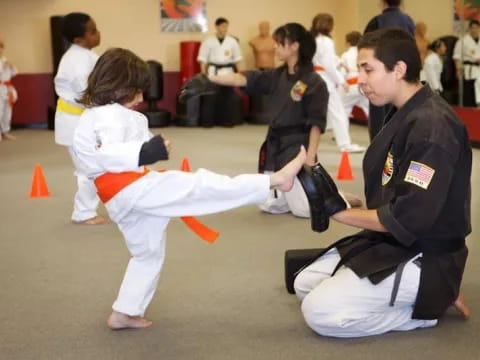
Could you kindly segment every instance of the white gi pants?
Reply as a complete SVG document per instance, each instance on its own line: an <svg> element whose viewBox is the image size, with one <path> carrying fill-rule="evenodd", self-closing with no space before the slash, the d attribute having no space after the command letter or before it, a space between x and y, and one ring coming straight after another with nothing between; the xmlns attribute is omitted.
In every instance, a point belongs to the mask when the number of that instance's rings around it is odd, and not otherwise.
<svg viewBox="0 0 480 360"><path fill-rule="evenodd" d="M71 219L76 222L81 222L97 216L97 208L99 203L99 199L97 194L97 190L92 180L88 179L85 175L78 171L79 166L77 165L79 161L74 151L72 146L66 146L72 159L75 169L74 175L76 176L78 188L74 198L74 207Z"/></svg>
<svg viewBox="0 0 480 360"><path fill-rule="evenodd" d="M369 103L368 98L360 93L359 90L358 85L350 85L347 91L341 89L341 98L344 106L345 112L349 118L351 114L353 107L357 106L361 108L368 120L369 112Z"/></svg>
<svg viewBox="0 0 480 360"><path fill-rule="evenodd" d="M297 275L294 285L297 296L302 302L301 306L304 317L308 325L318 334L326 336L351 338L381 334L390 331L404 331L418 328L435 326L438 320L417 320L411 318L420 280L420 268L412 262L416 257L412 259L405 265L399 287L394 306L389 306L395 275L394 273L375 286L367 278L361 279L350 269L344 266L340 267L332 278L331 274L340 260L339 252L334 248Z"/></svg>
<svg viewBox="0 0 480 360"><path fill-rule="evenodd" d="M327 128L331 127L334 134L337 145L340 148L348 147L351 143L351 138L349 132L349 119L347 113L346 113L339 93L334 84L322 70L316 73L318 73L326 83L329 95L327 114Z"/></svg>
<svg viewBox="0 0 480 360"><path fill-rule="evenodd" d="M250 204L258 204L264 202L269 192L270 182L269 176L258 174L242 175L232 178L201 169L194 173L171 171L160 173L152 171L120 191L116 196L105 204L112 219L117 222L119 228L122 232L127 246L132 256L130 260L117 298L112 307L114 311L134 316L143 316L156 290L165 255L166 229L171 217L204 215L219 212ZM124 208L131 208L126 213Z"/></svg>
<svg viewBox="0 0 480 360"><path fill-rule="evenodd" d="M271 190L265 203L261 204L259 207L262 211L273 214L280 214L290 212L297 217L310 218L310 210L307 197L297 177L296 177L291 191L285 193L277 190ZM273 172L265 171L265 174L270 174Z"/></svg>
<svg viewBox="0 0 480 360"><path fill-rule="evenodd" d="M12 113L12 109L9 104L8 97L8 90L7 86L0 84L0 134L7 133L10 131L11 125Z"/></svg>

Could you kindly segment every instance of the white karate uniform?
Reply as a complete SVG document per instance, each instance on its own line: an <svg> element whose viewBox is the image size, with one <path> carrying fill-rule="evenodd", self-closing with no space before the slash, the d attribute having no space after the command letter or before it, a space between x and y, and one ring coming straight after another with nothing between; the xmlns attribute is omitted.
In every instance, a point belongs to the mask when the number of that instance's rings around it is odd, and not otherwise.
<svg viewBox="0 0 480 360"><path fill-rule="evenodd" d="M425 59L423 69L424 79L430 86L434 91L442 92L443 88L441 82L441 75L443 68L443 63L441 58L438 54L434 52L430 52Z"/></svg>
<svg viewBox="0 0 480 360"><path fill-rule="evenodd" d="M480 60L480 42L475 42L471 35L468 32L463 38L463 42L461 38L456 42L453 55L453 59L462 61L466 61L475 62ZM477 65L475 66L465 64L463 65L464 71L464 76L466 80L475 80L474 86L475 90L475 95L476 103L480 105L480 66ZM462 41L463 43L463 50L462 47ZM463 53L463 59L461 58Z"/></svg>
<svg viewBox="0 0 480 360"><path fill-rule="evenodd" d="M124 237L131 256L118 296L113 306L113 310L133 316L143 316L145 311L155 292L165 255L166 228L171 217L204 215L218 212L249 204L259 204L265 201L269 192L270 181L269 176L261 174L243 175L232 178L216 174L202 168L194 173L175 171L158 172L152 171L125 187L105 204L111 219L116 222ZM148 129L148 121L144 115L117 104L110 104L86 110L82 115L80 123L75 133L73 144L74 151L79 160L81 170L89 179L93 179L107 172L115 173L128 171L143 172L144 168L138 166L141 145L152 136Z"/></svg>
<svg viewBox="0 0 480 360"><path fill-rule="evenodd" d="M17 100L18 96L16 91L14 87L10 85L5 84L5 82L10 82L13 77L17 74L16 68L12 66L7 66L7 59L4 57L0 57L0 134L6 133L10 131L11 127L12 113L12 109L9 98L12 97L14 102Z"/></svg>
<svg viewBox="0 0 480 360"><path fill-rule="evenodd" d="M203 41L200 47L197 61L207 64L215 64L207 67L207 74L212 75L216 74L220 75L234 72L232 67L220 67L217 69L215 65L220 65L234 64L242 60L242 54L237 40L231 36L227 35L221 43L217 38L214 34Z"/></svg>
<svg viewBox="0 0 480 360"><path fill-rule="evenodd" d="M369 105L368 98L364 95L360 93L358 84L350 84L346 92L342 87L341 92L341 97L347 116L350 116L354 106L360 107L368 119L369 113ZM343 66L342 71L347 81L351 79L358 79L358 69L357 62L358 50L356 46L351 46L340 56L340 61Z"/></svg>
<svg viewBox="0 0 480 360"><path fill-rule="evenodd" d="M57 144L66 146L72 159L75 169L75 173L78 189L74 198L74 207L71 220L80 222L98 216L96 211L99 201L94 184L81 173L78 169L78 160L72 150L72 145L74 132L79 122L80 115L69 113L62 111L57 107L55 118L55 140ZM78 108L84 108L84 106L76 101L81 97L87 86L88 77L94 67L98 57L93 51L77 45L73 43L62 57L54 80L55 90L60 99Z"/></svg>
<svg viewBox="0 0 480 360"><path fill-rule="evenodd" d="M349 132L349 120L345 110L337 87L346 82L342 75L337 69L334 41L330 37L319 34L315 39L317 48L313 60L313 65L317 68L322 66L323 70L316 70L326 83L329 93L329 97L327 115L327 127L331 127L333 131L337 145L340 149L345 148L352 144Z"/></svg>
<svg viewBox="0 0 480 360"><path fill-rule="evenodd" d="M332 274L340 259L338 251L334 248L298 274L294 284L296 295L302 302L301 308L307 324L320 335L346 338L376 335L391 331L405 331L423 327L429 327L437 325L437 320L422 320L412 319L413 308L417 295L421 269L413 262L421 254L408 261L404 268L394 304L390 306L391 295L394 284L395 273L391 275L376 285L372 284L368 278L361 279L350 269L342 265L332 277Z"/></svg>

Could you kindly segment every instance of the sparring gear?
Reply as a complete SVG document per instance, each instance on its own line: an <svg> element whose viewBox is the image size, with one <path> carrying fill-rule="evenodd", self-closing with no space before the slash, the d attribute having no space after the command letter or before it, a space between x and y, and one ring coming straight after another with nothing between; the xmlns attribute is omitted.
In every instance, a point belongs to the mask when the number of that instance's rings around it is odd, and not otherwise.
<svg viewBox="0 0 480 360"><path fill-rule="evenodd" d="M316 248L314 249L292 249L285 252L284 262L285 272L285 283L288 293L293 294L295 293L294 284L295 279L299 272L309 265L321 255L326 251L322 248Z"/></svg>
<svg viewBox="0 0 480 360"><path fill-rule="evenodd" d="M186 81L185 84L181 87L181 91L179 97L179 101L182 103L186 103L190 98L197 97L203 95L208 95L215 94L218 90L218 86L209 80L207 76L203 74L198 74L192 78Z"/></svg>
<svg viewBox="0 0 480 360"><path fill-rule="evenodd" d="M168 152L166 148L164 140L161 135L156 135L142 145L139 156L139 166L148 165L152 164L160 160L168 160L169 156Z"/></svg>
<svg viewBox="0 0 480 360"><path fill-rule="evenodd" d="M333 180L325 169L318 163L312 167L304 166L297 176L305 191L309 202L311 215L311 226L313 231L322 232L328 229L329 223L329 218L337 212L345 210L348 206L348 204L339 192Z"/></svg>

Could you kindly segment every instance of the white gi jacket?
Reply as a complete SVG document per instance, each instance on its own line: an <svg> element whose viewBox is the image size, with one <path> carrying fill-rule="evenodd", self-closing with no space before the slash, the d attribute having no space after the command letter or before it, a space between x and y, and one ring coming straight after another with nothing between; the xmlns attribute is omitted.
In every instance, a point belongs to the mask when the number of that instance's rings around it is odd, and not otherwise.
<svg viewBox="0 0 480 360"><path fill-rule="evenodd" d="M7 66L7 59L4 57L0 57L0 101L7 101L9 92L13 95L13 100L16 101L18 96L16 91L14 87L3 84L5 82L9 82L17 73L17 69L13 66Z"/></svg>
<svg viewBox="0 0 480 360"><path fill-rule="evenodd" d="M74 44L72 44L60 61L59 68L54 80L56 94L64 101L82 109L83 105L79 104L76 100L80 98L87 85L88 77L94 67L98 57L93 51ZM74 131L78 124L80 116L63 112L57 109L55 116L55 140L57 144L68 146L72 146Z"/></svg>
<svg viewBox="0 0 480 360"><path fill-rule="evenodd" d="M344 75L346 79L349 79L358 77L358 68L357 64L358 50L356 46L351 46L341 55L340 60L341 64L345 66L340 69Z"/></svg>
<svg viewBox="0 0 480 360"><path fill-rule="evenodd" d="M468 32L463 38L463 51L462 48L462 39L460 39L456 42L453 55L453 59L463 61L475 62L480 60L480 40L478 43L474 41L471 35ZM480 66L474 66L465 64L463 65L464 71L464 75L466 80L470 80L480 78ZM462 57L462 52L463 54L463 60Z"/></svg>
<svg viewBox="0 0 480 360"><path fill-rule="evenodd" d="M431 86L432 90L441 92L443 89L441 82L441 75L443 68L443 63L441 57L437 53L431 52L426 57L424 62L423 73L424 71L425 81Z"/></svg>
<svg viewBox="0 0 480 360"><path fill-rule="evenodd" d="M318 35L315 40L317 48L315 54L313 58L313 63L315 67L321 66L324 70L319 73L322 75L327 75L321 77L326 81L329 91L338 85L344 83L344 79L342 75L337 68L336 56L334 42L330 37L322 35Z"/></svg>
<svg viewBox="0 0 480 360"><path fill-rule="evenodd" d="M221 65L234 64L241 60L242 60L242 54L237 40L228 35L224 39L221 43L214 34L203 41L200 47L197 61L207 64ZM228 73L232 73L232 68L226 67L217 71L217 74Z"/></svg>

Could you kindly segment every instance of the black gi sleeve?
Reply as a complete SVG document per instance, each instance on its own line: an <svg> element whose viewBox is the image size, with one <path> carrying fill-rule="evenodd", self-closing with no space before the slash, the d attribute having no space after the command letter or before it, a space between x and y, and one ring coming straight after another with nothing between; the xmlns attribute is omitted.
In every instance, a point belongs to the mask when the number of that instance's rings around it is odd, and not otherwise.
<svg viewBox="0 0 480 360"><path fill-rule="evenodd" d="M398 166L394 171L399 171L395 180L395 198L389 203L377 209L379 220L394 237L405 246L411 246L419 236L426 235L445 209L445 205L455 172L459 149L453 146L447 150L438 144L424 140L408 146Z"/></svg>
<svg viewBox="0 0 480 360"><path fill-rule="evenodd" d="M375 30L379 29L378 24L377 18L376 16L370 20L366 27L364 31L364 35L365 34L369 32L375 31Z"/></svg>
<svg viewBox="0 0 480 360"><path fill-rule="evenodd" d="M249 71L243 74L247 78L247 83L244 89L247 93L251 95L260 94L268 94L271 92L274 74L274 70L266 70L264 71Z"/></svg>
<svg viewBox="0 0 480 360"><path fill-rule="evenodd" d="M169 157L168 152L165 146L164 140L161 135L156 135L142 145L139 156L139 166L147 165L152 164L160 160L168 160Z"/></svg>
<svg viewBox="0 0 480 360"><path fill-rule="evenodd" d="M303 110L306 124L312 126L317 126L321 129L321 133L325 133L328 104L329 95L327 87L324 81L320 77L318 74L314 74L320 78L311 86L310 86L302 100Z"/></svg>

